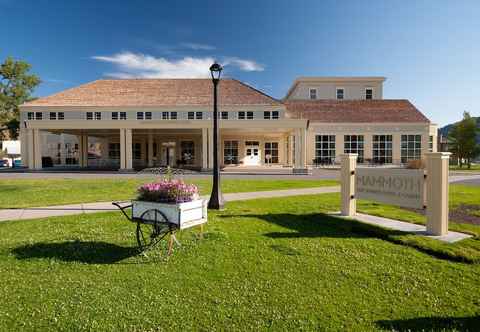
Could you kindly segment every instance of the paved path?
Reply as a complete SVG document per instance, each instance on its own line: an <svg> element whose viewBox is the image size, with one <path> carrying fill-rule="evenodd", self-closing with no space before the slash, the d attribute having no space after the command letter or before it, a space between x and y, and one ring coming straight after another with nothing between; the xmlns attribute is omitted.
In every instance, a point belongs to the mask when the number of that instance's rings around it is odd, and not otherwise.
<svg viewBox="0 0 480 332"><path fill-rule="evenodd" d="M358 213L353 217L343 217L341 218L352 219L365 223L386 228L400 231L412 233L416 235L420 235L439 240L444 242L453 243L473 236L463 233L458 232L450 231L445 235L441 236L437 236L429 235L426 231L426 226L381 217ZM336 215L340 215L337 212Z"/></svg>
<svg viewBox="0 0 480 332"><path fill-rule="evenodd" d="M11 209L0 210L0 221L12 220L31 219L80 214L85 213L92 213L110 211L119 211L116 207L112 206L112 202L97 202L95 203L74 204L55 206L29 208ZM224 198L227 202L231 201L248 200L262 198L284 197L302 195L308 195L339 192L340 186L333 186L331 187L322 187L286 190L266 191L224 194Z"/></svg>

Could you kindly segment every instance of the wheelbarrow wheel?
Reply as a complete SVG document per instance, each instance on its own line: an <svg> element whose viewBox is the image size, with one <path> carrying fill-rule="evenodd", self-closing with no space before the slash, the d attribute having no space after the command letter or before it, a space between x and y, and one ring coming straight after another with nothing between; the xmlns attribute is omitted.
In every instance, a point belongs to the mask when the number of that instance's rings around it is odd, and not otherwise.
<svg viewBox="0 0 480 332"><path fill-rule="evenodd" d="M160 211L156 209L151 209L146 211L141 215L140 219L137 223L136 235L137 241L139 248L143 251L155 245L163 239L171 230L167 219L164 214Z"/></svg>

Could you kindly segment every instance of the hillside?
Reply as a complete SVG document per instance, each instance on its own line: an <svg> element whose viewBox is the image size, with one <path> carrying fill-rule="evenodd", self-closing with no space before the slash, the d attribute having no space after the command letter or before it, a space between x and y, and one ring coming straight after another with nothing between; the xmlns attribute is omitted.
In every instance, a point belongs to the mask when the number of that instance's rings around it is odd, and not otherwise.
<svg viewBox="0 0 480 332"><path fill-rule="evenodd" d="M449 124L443 127L438 130L441 135L446 137L453 126L455 124ZM477 126L478 129L479 127L479 133L477 136L477 144L480 144L480 117L472 117L476 120Z"/></svg>

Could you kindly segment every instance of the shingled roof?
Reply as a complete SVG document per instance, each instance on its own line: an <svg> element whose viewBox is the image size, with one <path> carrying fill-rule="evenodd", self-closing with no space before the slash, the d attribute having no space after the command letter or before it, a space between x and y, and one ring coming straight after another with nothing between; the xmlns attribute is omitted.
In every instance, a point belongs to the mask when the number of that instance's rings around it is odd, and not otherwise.
<svg viewBox="0 0 480 332"><path fill-rule="evenodd" d="M290 100L285 102L287 110L287 117L301 119L330 123L343 123L347 122L360 123L370 123L374 122L393 123L426 123L431 122L418 109L407 100L318 100L314 101L294 100Z"/></svg>
<svg viewBox="0 0 480 332"><path fill-rule="evenodd" d="M121 107L192 106L212 106L213 100L212 79L101 79L63 91L53 95L41 98L25 104L22 106L50 106ZM224 106L247 105L273 105L282 106L281 102L237 80L231 79L222 79L219 88L219 103Z"/></svg>

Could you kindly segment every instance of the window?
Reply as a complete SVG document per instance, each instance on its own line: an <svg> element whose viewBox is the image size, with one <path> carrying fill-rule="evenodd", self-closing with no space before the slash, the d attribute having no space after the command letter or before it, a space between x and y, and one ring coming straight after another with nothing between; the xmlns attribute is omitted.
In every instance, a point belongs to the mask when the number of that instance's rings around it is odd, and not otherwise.
<svg viewBox="0 0 480 332"><path fill-rule="evenodd" d="M268 164L272 163L273 164L277 164L279 161L278 146L278 142L265 142L265 163Z"/></svg>
<svg viewBox="0 0 480 332"><path fill-rule="evenodd" d="M137 120L144 120L144 112L137 112Z"/></svg>
<svg viewBox="0 0 480 332"><path fill-rule="evenodd" d="M41 112L36 112L35 115L35 119L38 120L42 120L43 118L43 113Z"/></svg>
<svg viewBox="0 0 480 332"><path fill-rule="evenodd" d="M191 120L195 118L195 112L188 112L188 116L187 114L189 120Z"/></svg>
<svg viewBox="0 0 480 332"><path fill-rule="evenodd" d="M228 118L228 112L221 112L221 119L223 120L227 120Z"/></svg>
<svg viewBox="0 0 480 332"><path fill-rule="evenodd" d="M109 143L109 147L108 154L110 159L120 159L120 143Z"/></svg>
<svg viewBox="0 0 480 332"><path fill-rule="evenodd" d="M181 154L182 162L187 165L194 164L195 152L195 146L193 141L182 141L181 144Z"/></svg>
<svg viewBox="0 0 480 332"><path fill-rule="evenodd" d="M101 120L101 112L95 112L95 120Z"/></svg>
<svg viewBox="0 0 480 332"><path fill-rule="evenodd" d="M169 118L169 112L162 112L162 119L164 120L168 120Z"/></svg>
<svg viewBox="0 0 480 332"><path fill-rule="evenodd" d="M50 112L50 118L49 116L50 120L56 120L57 118L57 113L55 112Z"/></svg>
<svg viewBox="0 0 480 332"><path fill-rule="evenodd" d="M336 153L335 148L335 135L315 135L315 155L316 163L333 163Z"/></svg>
<svg viewBox="0 0 480 332"><path fill-rule="evenodd" d="M364 161L364 136L362 135L345 135L344 138L344 153L354 153L358 154L357 162L361 163L365 162Z"/></svg>
<svg viewBox="0 0 480 332"><path fill-rule="evenodd" d="M242 120L246 119L250 120L253 119L253 112L251 111L246 112L244 111L239 111L238 114L238 119Z"/></svg>
<svg viewBox="0 0 480 332"><path fill-rule="evenodd" d="M365 91L365 98L366 100L370 100L373 99L373 89L371 88L366 88Z"/></svg>
<svg viewBox="0 0 480 332"><path fill-rule="evenodd" d="M86 120L93 120L93 112L86 112Z"/></svg>
<svg viewBox="0 0 480 332"><path fill-rule="evenodd" d="M279 113L278 111L274 111L270 112L271 111L264 111L264 119L278 119L279 117Z"/></svg>
<svg viewBox="0 0 480 332"><path fill-rule="evenodd" d="M341 100L345 99L344 98L344 88L337 88L336 91L336 99Z"/></svg>
<svg viewBox="0 0 480 332"><path fill-rule="evenodd" d="M126 120L127 118L126 112L120 112L120 120Z"/></svg>
<svg viewBox="0 0 480 332"><path fill-rule="evenodd" d="M177 119L177 114L178 116L177 112L170 112L170 119L175 120Z"/></svg>
<svg viewBox="0 0 480 332"><path fill-rule="evenodd" d="M196 112L196 119L199 120L203 119L203 112Z"/></svg>
<svg viewBox="0 0 480 332"><path fill-rule="evenodd" d="M118 117L119 113L117 112L112 112L111 115L111 119L114 120L118 120Z"/></svg>
<svg viewBox="0 0 480 332"><path fill-rule="evenodd" d="M373 135L373 159L374 163L382 163L380 164L388 163L392 163L392 135Z"/></svg>
<svg viewBox="0 0 480 332"><path fill-rule="evenodd" d="M229 164L238 164L238 141L224 141L224 164L228 165Z"/></svg>
<svg viewBox="0 0 480 332"><path fill-rule="evenodd" d="M406 163L411 160L421 160L421 135L401 135L401 163Z"/></svg>
<svg viewBox="0 0 480 332"><path fill-rule="evenodd" d="M151 120L152 118L152 112L145 112L145 120Z"/></svg>
<svg viewBox="0 0 480 332"><path fill-rule="evenodd" d="M34 112L28 112L27 115L27 119L30 120L34 120Z"/></svg>
<svg viewBox="0 0 480 332"><path fill-rule="evenodd" d="M64 118L64 112L58 112L58 120L64 120L65 116Z"/></svg>
<svg viewBox="0 0 480 332"><path fill-rule="evenodd" d="M317 89L311 88L309 91L309 95L311 100L316 100L317 98Z"/></svg>
<svg viewBox="0 0 480 332"><path fill-rule="evenodd" d="M141 143L134 143L132 147L133 153L133 159L140 160L141 158Z"/></svg>
<svg viewBox="0 0 480 332"><path fill-rule="evenodd" d="M429 152L433 152L433 143L434 139L433 141L434 138L431 134L429 137Z"/></svg>

